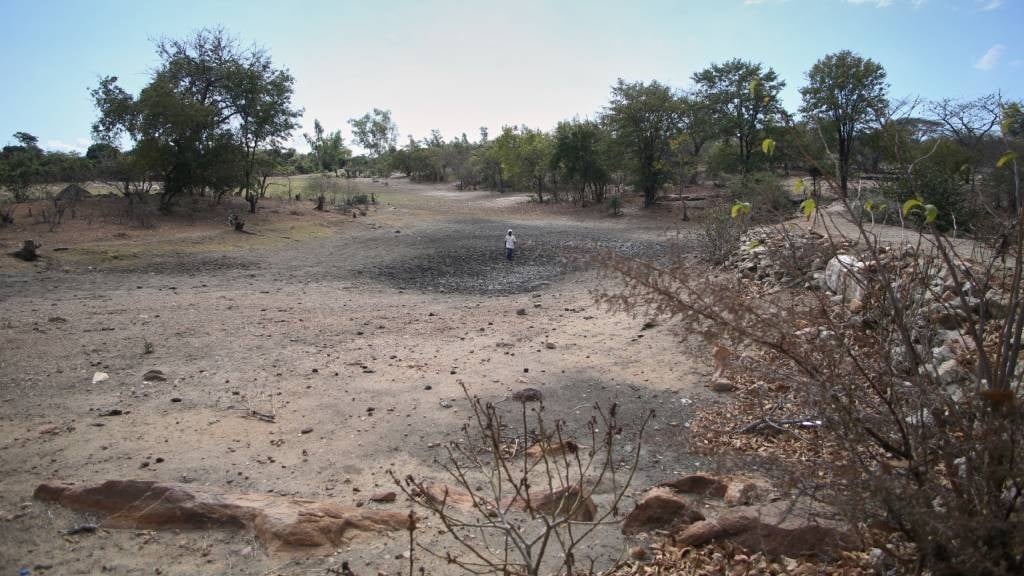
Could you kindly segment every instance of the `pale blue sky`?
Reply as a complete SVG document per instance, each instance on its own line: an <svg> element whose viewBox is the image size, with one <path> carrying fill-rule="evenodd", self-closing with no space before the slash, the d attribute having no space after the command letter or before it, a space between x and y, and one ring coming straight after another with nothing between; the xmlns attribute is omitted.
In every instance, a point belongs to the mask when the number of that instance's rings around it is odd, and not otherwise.
<svg viewBox="0 0 1024 576"><path fill-rule="evenodd" d="M160 36L181 37L200 27L222 25L244 41L266 46L278 65L288 67L296 78L295 104L305 109L304 129L318 117L328 129L342 128L348 138L347 120L375 107L391 109L404 141L409 132L420 138L436 127L447 139L465 132L474 140L481 125L495 132L505 123L549 128L563 118L594 115L607 100L609 86L617 79L658 80L683 89L692 73L711 63L735 57L759 61L774 68L787 82L785 105L795 111L806 70L823 54L849 48L885 65L894 96L919 95L929 98L972 96L997 90L1014 99L1024 98L1024 0L879 0L503 1L314 1L0 0L0 54L4 72L0 98L0 146L17 130L32 132L49 149L85 149L95 113L87 91L103 75L118 75L127 89L138 91L157 62L151 40Z"/></svg>

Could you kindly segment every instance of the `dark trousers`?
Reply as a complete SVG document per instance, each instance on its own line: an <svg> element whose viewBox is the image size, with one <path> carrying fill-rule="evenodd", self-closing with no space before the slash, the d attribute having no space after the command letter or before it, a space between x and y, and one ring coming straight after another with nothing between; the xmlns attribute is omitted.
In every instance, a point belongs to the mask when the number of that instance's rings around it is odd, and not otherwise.
<svg viewBox="0 0 1024 576"><path fill-rule="evenodd" d="M514 254L515 250L514 248L506 248L506 258L508 261L512 261L513 259Z"/></svg>

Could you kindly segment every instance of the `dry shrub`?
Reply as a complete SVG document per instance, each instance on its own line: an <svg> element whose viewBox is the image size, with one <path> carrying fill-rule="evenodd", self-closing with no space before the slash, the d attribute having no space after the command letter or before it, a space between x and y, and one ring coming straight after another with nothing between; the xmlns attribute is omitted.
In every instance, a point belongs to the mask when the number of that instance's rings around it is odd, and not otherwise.
<svg viewBox="0 0 1024 576"><path fill-rule="evenodd" d="M456 552L441 552L421 545L418 550L458 567L462 572L478 574L593 574L595 558L586 546L595 531L603 526L618 531L620 508L637 470L644 431L653 412L639 418L636 430L630 430L632 448L621 448L623 429L616 404L603 411L598 405L579 433L584 437L574 438L567 423L557 419L553 424L544 418L544 406L538 390L523 389L509 399L521 403L506 420L494 404L472 397L463 384L463 392L472 409L471 422L463 427L464 437L446 446L447 460L440 463L451 484L433 483L410 475L400 480L393 471L388 471L399 488L441 523L457 546ZM603 491L602 504L599 508L592 497Z"/></svg>
<svg viewBox="0 0 1024 576"><path fill-rule="evenodd" d="M787 434L791 424L820 421L811 456L776 463L799 480L801 489L843 512L852 527L880 522L917 544L920 563L936 574L1018 574L1024 572L1024 520L1020 511L1024 485L1024 437L1020 357L1024 324L1024 287L1021 256L1024 245L1024 217L1020 216L983 261L967 261L938 229L906 233L916 243L890 248L863 225L856 225L856 257L843 267L857 301L845 305L844 299L813 288L753 294L733 277L712 278L702 268L675 263L664 266L610 255L605 263L622 285L599 296L608 306L645 315L674 317L711 340L746 347L757 360L749 370L756 385L775 390L776 401L747 416L759 431ZM831 256L840 254L841 236L827 215L821 215ZM776 248L779 261L790 251Z"/></svg>

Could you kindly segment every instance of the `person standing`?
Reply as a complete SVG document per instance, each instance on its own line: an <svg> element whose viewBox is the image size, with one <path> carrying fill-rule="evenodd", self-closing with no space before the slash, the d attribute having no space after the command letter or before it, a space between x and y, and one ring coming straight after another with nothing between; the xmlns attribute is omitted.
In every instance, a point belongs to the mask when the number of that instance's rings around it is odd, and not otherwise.
<svg viewBox="0 0 1024 576"><path fill-rule="evenodd" d="M513 259L516 247L517 242L516 238L513 234L512 229L509 229L505 238L506 259L511 262Z"/></svg>

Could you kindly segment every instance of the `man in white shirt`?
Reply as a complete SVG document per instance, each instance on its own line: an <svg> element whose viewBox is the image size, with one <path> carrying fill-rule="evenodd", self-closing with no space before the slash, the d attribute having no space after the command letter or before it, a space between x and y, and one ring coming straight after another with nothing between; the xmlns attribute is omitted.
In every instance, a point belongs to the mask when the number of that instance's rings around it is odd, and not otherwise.
<svg viewBox="0 0 1024 576"><path fill-rule="evenodd" d="M516 238L513 234L513 230L509 229L505 238L506 259L511 262L513 258L516 246Z"/></svg>

